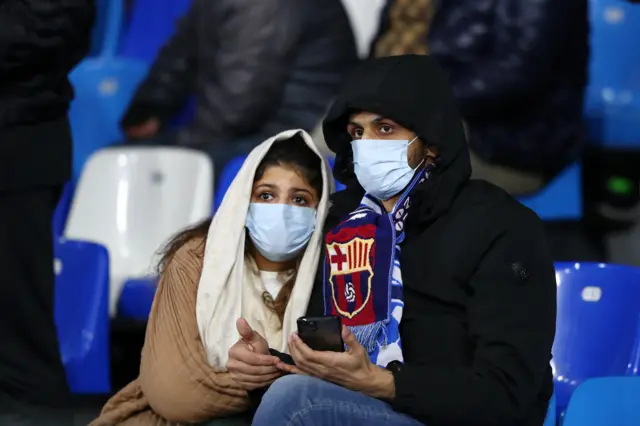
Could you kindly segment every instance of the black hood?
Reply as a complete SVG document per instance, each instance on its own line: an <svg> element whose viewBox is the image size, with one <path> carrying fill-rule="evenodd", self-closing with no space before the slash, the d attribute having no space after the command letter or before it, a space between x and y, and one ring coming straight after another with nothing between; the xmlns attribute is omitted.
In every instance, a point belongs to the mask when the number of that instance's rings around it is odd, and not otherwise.
<svg viewBox="0 0 640 426"><path fill-rule="evenodd" d="M325 140L330 149L336 153L334 172L337 179L350 187L359 186L353 171L353 158L347 126L350 114L360 111L367 111L384 116L415 132L424 142L437 148L440 159L430 179L415 188L412 194L414 205L418 204L420 221L433 219L448 210L456 195L470 178L471 170L468 147L462 122L455 106L455 102L448 79L435 60L428 56L409 55L368 60L360 65L347 81L345 86L333 104L323 124Z"/></svg>

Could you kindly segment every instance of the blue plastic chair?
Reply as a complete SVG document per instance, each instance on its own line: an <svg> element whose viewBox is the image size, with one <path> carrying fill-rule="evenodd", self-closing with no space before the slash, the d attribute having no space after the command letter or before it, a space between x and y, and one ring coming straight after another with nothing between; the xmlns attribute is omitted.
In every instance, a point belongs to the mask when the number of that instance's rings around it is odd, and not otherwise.
<svg viewBox="0 0 640 426"><path fill-rule="evenodd" d="M54 243L56 281L55 294L55 315L61 354L71 392L79 394L104 394L111 391L110 381L109 344L109 256L106 248L98 244L70 240L56 239Z"/></svg>
<svg viewBox="0 0 640 426"><path fill-rule="evenodd" d="M215 196L213 209L214 213L218 206L220 206L229 187L238 173L247 157L245 154L240 156L236 157L227 163L224 167L218 181Z"/></svg>
<svg viewBox="0 0 640 426"><path fill-rule="evenodd" d="M135 0L128 25L124 32L120 54L121 56L140 61L152 65L161 48L175 32L177 22L187 12L192 0ZM184 109L171 121L171 127L178 128L191 121L195 113L195 100L193 97L186 102Z"/></svg>
<svg viewBox="0 0 640 426"><path fill-rule="evenodd" d="M77 180L87 159L97 150L114 144L123 140L124 136L119 125L120 120L132 97L139 83L145 77L148 67L143 62L107 56L85 59L69 75L76 92L76 99L72 102L69 114L74 142L73 179Z"/></svg>
<svg viewBox="0 0 640 426"><path fill-rule="evenodd" d="M553 349L553 362L558 412L564 411L575 388L587 379L597 377L632 375L638 375L640 363L640 269L626 266L589 263L559 263L555 264L558 294L558 307L556 336Z"/></svg>
<svg viewBox="0 0 640 426"><path fill-rule="evenodd" d="M125 18L125 9L124 0L96 0L96 19L92 34L92 43L89 54L92 57L115 53L121 41Z"/></svg>
<svg viewBox="0 0 640 426"><path fill-rule="evenodd" d="M346 186L338 181L336 179L335 182L335 188L336 192L346 189ZM328 160L331 170L333 170L335 159L334 157L329 157Z"/></svg>
<svg viewBox="0 0 640 426"><path fill-rule="evenodd" d="M535 211L542 220L553 221L570 221L582 219L582 193L581 166L577 163L570 166L539 192L533 195L518 198L521 203Z"/></svg>
<svg viewBox="0 0 640 426"><path fill-rule="evenodd" d="M557 415L556 398L555 393L555 391L549 402L549 404L547 414L543 426L556 426L557 422L556 423Z"/></svg>
<svg viewBox="0 0 640 426"><path fill-rule="evenodd" d="M588 380L578 387L572 397L563 422L563 426L640 426L640 377L607 377Z"/></svg>
<svg viewBox="0 0 640 426"><path fill-rule="evenodd" d="M640 4L633 4L627 0L590 0L591 46L591 54L589 75L590 79L587 91L586 112L590 139L607 147L640 147L640 50L637 45L640 35Z"/></svg>
<svg viewBox="0 0 640 426"><path fill-rule="evenodd" d="M148 320L153 300L154 299L158 283L158 278L129 279L124 285L118 303L117 313L118 317L143 321Z"/></svg>

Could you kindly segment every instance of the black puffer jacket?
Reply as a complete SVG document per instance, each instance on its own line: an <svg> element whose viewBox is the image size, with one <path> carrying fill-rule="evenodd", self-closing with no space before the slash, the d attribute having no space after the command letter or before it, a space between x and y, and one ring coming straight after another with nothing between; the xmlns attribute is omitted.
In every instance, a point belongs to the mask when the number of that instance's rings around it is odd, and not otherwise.
<svg viewBox="0 0 640 426"><path fill-rule="evenodd" d="M0 128L28 124L57 119L64 116L67 112L70 101L73 97L73 91L67 79L67 74L87 52L90 40L89 36L94 20L93 0L1 0L0 5Z"/></svg>
<svg viewBox="0 0 640 426"><path fill-rule="evenodd" d="M335 173L347 183L347 189L332 195L332 205L325 226L329 230L359 206L364 191L353 177L352 154L347 126L349 114L354 111L367 111L383 115L414 131L423 140L436 147L442 158L428 180L413 188L400 260L403 280L404 311L400 327L405 364L401 372L394 372L396 396L391 405L398 411L406 413L430 426L539 426L543 423L553 388L550 361L555 329L556 289L554 268L546 246L542 224L535 214L500 189L484 181L470 180L471 167L463 130L447 80L432 58L425 56L407 56L381 59L364 64L348 82L347 89L336 101L323 125L327 145L337 153ZM308 308L308 315L323 315L322 273L319 273Z"/></svg>
<svg viewBox="0 0 640 426"><path fill-rule="evenodd" d="M71 141L66 115L74 92L67 78L68 73L88 51L95 12L93 0L1 0L0 5L0 188L39 184L62 183L70 173L71 153Z"/></svg>
<svg viewBox="0 0 640 426"><path fill-rule="evenodd" d="M469 125L471 146L474 152L487 161L545 174L550 177L578 157L584 139L582 114L584 89L587 81L588 31L587 0L437 0L437 10L429 32L429 45L431 53L448 72L461 113ZM381 32L387 29L388 8L383 17Z"/></svg>
<svg viewBox="0 0 640 426"><path fill-rule="evenodd" d="M193 0L191 7L172 38L162 50L147 78L139 89L123 121L125 127L156 117L164 124L183 107L186 97L196 93L196 117L180 134L181 144L226 142L242 136L258 134L271 135L288 128L303 128L309 130L316 125L345 75L357 62L355 43L348 19L340 0Z"/></svg>

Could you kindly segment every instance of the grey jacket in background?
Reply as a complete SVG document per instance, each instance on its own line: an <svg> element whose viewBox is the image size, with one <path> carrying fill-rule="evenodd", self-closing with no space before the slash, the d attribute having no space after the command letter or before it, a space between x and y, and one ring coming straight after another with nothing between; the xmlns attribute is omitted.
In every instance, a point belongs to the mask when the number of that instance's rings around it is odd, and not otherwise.
<svg viewBox="0 0 640 426"><path fill-rule="evenodd" d="M190 10L180 23L175 34L162 49L146 79L139 88L122 122L124 127L143 122L151 117L157 117L164 125L183 108L188 97L195 94L195 117L179 134L180 143L187 145L225 142L246 136L261 134L268 136L289 128L300 128L311 130L322 117L332 97L342 84L343 79L358 61L354 39L348 18L340 0L193 0Z"/></svg>

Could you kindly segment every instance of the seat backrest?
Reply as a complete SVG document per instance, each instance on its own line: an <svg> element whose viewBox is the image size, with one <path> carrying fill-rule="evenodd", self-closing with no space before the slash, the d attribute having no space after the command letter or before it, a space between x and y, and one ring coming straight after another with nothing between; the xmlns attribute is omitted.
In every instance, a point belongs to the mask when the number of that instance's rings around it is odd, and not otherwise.
<svg viewBox="0 0 640 426"><path fill-rule="evenodd" d="M192 0L136 0L133 4L128 25L124 32L120 54L126 57L140 60L149 63L153 62L159 50L175 32L177 22L186 12L190 5Z"/></svg>
<svg viewBox="0 0 640 426"><path fill-rule="evenodd" d="M123 139L123 135L120 129L119 122L133 95L139 83L146 74L148 66L142 62L117 58L89 58L80 63L70 74L70 78L75 90L75 98L71 105L69 114L74 142L73 177L77 179L87 158L100 148L114 144Z"/></svg>
<svg viewBox="0 0 640 426"><path fill-rule="evenodd" d="M157 251L178 231L210 216L213 193L212 185L213 173L211 161L206 154L191 149L172 147L168 148L139 147L135 148L112 148L99 151L90 158L78 183L65 231L66 238L94 241L106 246L109 250L111 262L111 292L110 299L111 313L115 311L122 284L128 278L138 278L152 273Z"/></svg>
<svg viewBox="0 0 640 426"><path fill-rule="evenodd" d="M125 6L125 0L96 0L96 18L92 34L92 40L89 55L93 57L114 56L118 48L121 41L125 19L126 19Z"/></svg>
<svg viewBox="0 0 640 426"><path fill-rule="evenodd" d="M556 426L557 424L557 414L556 397L555 392L554 392L549 402L547 413L543 426Z"/></svg>
<svg viewBox="0 0 640 426"><path fill-rule="evenodd" d="M337 192L346 189L346 186L338 181L336 179L335 182L335 191ZM335 159L334 157L329 157L328 160L331 170L333 170Z"/></svg>
<svg viewBox="0 0 640 426"><path fill-rule="evenodd" d="M606 377L604 378L596 378L586 381L577 388L572 397L562 424L566 426L640 426L640 377Z"/></svg>
<svg viewBox="0 0 640 426"><path fill-rule="evenodd" d="M109 275L109 257L106 248L95 243L54 239L54 269L56 277L55 294L55 318L60 346L61 356L66 369L71 390L76 393L109 393L109 322L108 309ZM79 365L87 365L83 372L78 370ZM92 357L91 361L87 363L87 357Z"/></svg>
<svg viewBox="0 0 640 426"><path fill-rule="evenodd" d="M595 377L618 376L637 373L639 350L640 290L640 269L625 266L589 263L557 263L556 270L558 297L557 330L553 350L553 364L558 409L565 409L574 388L587 379Z"/></svg>
<svg viewBox="0 0 640 426"><path fill-rule="evenodd" d="M589 79L589 85L587 93L587 111L598 110L608 105L618 106L632 104L640 108L640 49L637 44L640 39L640 4L635 4L628 0L590 0L591 48Z"/></svg>
<svg viewBox="0 0 640 426"><path fill-rule="evenodd" d="M518 198L521 203L535 211L542 220L554 220L558 221L567 220L579 220L582 216L582 185L581 168L580 164L576 163L567 168L545 187L542 190L535 194Z"/></svg>
<svg viewBox="0 0 640 426"><path fill-rule="evenodd" d="M219 180L216 185L217 185L215 197L215 203L213 207L213 212L220 206L229 187L237 175L247 157L245 154L240 156L236 157L227 163L219 176Z"/></svg>

